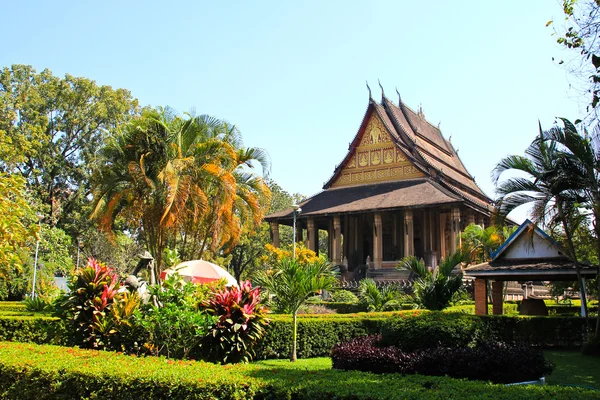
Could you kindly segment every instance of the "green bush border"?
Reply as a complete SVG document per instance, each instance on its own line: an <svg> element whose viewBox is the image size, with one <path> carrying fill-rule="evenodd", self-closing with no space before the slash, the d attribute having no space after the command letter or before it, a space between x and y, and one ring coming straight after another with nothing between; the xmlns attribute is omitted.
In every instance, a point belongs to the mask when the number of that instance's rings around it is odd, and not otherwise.
<svg viewBox="0 0 600 400"><path fill-rule="evenodd" d="M600 393L585 389L553 386L514 386L492 385L486 382L465 381L444 377L430 377L392 374L374 375L369 373L334 371L322 362L319 366L312 360L302 360L297 363L273 360L259 363L222 366L203 362L174 361L153 357L137 358L116 353L46 345L0 342L0 394L3 399L58 399L65 400L86 398L135 399L142 398L182 400L187 399L262 399L328 400L423 399L440 399L444 398L467 399L491 398L498 400L521 398L534 399L583 399L600 398Z"/></svg>

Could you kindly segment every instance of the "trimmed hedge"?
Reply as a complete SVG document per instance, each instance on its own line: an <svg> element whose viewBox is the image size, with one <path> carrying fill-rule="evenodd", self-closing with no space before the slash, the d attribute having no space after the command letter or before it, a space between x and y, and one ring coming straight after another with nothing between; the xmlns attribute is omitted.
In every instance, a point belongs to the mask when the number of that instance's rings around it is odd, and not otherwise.
<svg viewBox="0 0 600 400"><path fill-rule="evenodd" d="M298 318L298 357L303 358L329 356L331 348L336 344L360 336L383 333L387 343L410 347L420 346L424 343L444 344L446 346L460 346L474 338L478 340L495 340L509 343L520 342L529 343L549 348L573 348L582 346L585 320L577 317L534 317L480 316L416 310L406 311L378 313L303 315ZM67 344L69 338L60 320L40 314L34 316L0 316L0 340L6 340L39 343ZM288 358L290 352L291 340L291 316L271 315L272 322L267 328L266 335L256 346L256 359Z"/></svg>
<svg viewBox="0 0 600 400"><path fill-rule="evenodd" d="M26 311L26 307L24 302L18 301L0 301L0 312L5 311Z"/></svg>
<svg viewBox="0 0 600 400"><path fill-rule="evenodd" d="M438 312L431 312L411 317L400 316L388 319L382 325L381 332L382 338L381 342L382 346L395 346L408 352L420 349L443 347L465 347L478 339L483 328L482 319L464 314L449 314Z"/></svg>
<svg viewBox="0 0 600 400"><path fill-rule="evenodd" d="M353 338L379 332L381 320L372 318L325 318L321 319L313 318L304 318L300 316L298 320L297 354L299 358L305 358L329 356L332 347L336 344ZM256 359L290 358L291 346L292 329L291 318L274 318L268 328L265 336L256 346Z"/></svg>
<svg viewBox="0 0 600 400"><path fill-rule="evenodd" d="M379 373L421 374L429 376L446 376L476 380L491 381L495 383L511 383L536 380L543 376L552 372L553 366L545 360L542 350L525 344L483 343L473 347L438 347L426 348L414 351L405 351L395 346L382 346L381 337L375 335L355 339L334 346L331 356L334 368Z"/></svg>
<svg viewBox="0 0 600 400"><path fill-rule="evenodd" d="M550 386L506 386L441 377L426 377L415 375L402 376L397 374L374 375L369 373L336 371L331 369L329 364L306 360L295 363L276 361L224 366L202 362L174 361L153 357L140 358L109 352L64 348L56 346L1 342L0 347L0 393L3 400L24 399L65 400L86 398L135 399L143 398L180 400L193 399L267 400L272 399L319 400L436 399L473 399L492 398L496 400L529 399L587 399L600 398L599 392L579 388Z"/></svg>
<svg viewBox="0 0 600 400"><path fill-rule="evenodd" d="M68 344L69 339L61 322L58 318L43 316L36 316L32 317L26 316L2 316L0 319L0 341L30 342L40 344Z"/></svg>

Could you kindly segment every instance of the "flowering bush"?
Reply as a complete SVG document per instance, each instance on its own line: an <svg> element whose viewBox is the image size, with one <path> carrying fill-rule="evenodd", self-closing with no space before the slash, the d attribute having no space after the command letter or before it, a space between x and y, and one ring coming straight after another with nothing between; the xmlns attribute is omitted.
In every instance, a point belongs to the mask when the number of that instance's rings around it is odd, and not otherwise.
<svg viewBox="0 0 600 400"><path fill-rule="evenodd" d="M86 267L77 271L68 285L70 291L59 303L58 313L66 322L67 328L72 330L74 342L82 347L97 348L104 348L109 330L104 329L110 317L110 311L120 286L117 275L114 270L95 260L90 258Z"/></svg>
<svg viewBox="0 0 600 400"><path fill-rule="evenodd" d="M248 362L254 355L253 348L257 341L265 335L265 327L269 322L266 316L266 309L260 302L260 288L252 288L249 281L241 283L239 288L232 287L219 291L211 298L204 303L208 313L218 318L212 326L204 344L204 357L211 361L225 363Z"/></svg>

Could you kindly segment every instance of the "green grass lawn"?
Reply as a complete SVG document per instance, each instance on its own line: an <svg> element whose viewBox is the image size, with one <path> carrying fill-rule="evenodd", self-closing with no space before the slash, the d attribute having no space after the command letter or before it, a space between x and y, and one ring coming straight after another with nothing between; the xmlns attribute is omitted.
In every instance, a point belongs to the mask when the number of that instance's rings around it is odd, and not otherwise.
<svg viewBox="0 0 600 400"><path fill-rule="evenodd" d="M556 367L552 374L545 379L549 385L558 385L579 386L593 388L600 390L600 357L584 356L578 351L544 351L546 358L556 363Z"/></svg>

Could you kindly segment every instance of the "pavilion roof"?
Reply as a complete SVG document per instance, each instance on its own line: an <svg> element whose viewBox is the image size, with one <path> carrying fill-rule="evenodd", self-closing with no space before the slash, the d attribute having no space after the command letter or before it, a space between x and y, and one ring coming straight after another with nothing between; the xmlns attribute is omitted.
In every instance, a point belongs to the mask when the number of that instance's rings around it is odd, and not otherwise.
<svg viewBox="0 0 600 400"><path fill-rule="evenodd" d="M325 190L299 204L302 209L301 217L346 213L353 213L378 210L431 206L443 204L459 203L461 198L429 178L420 178L408 180L371 184L367 185L335 188ZM292 219L292 212L291 208L267 216L266 220Z"/></svg>

